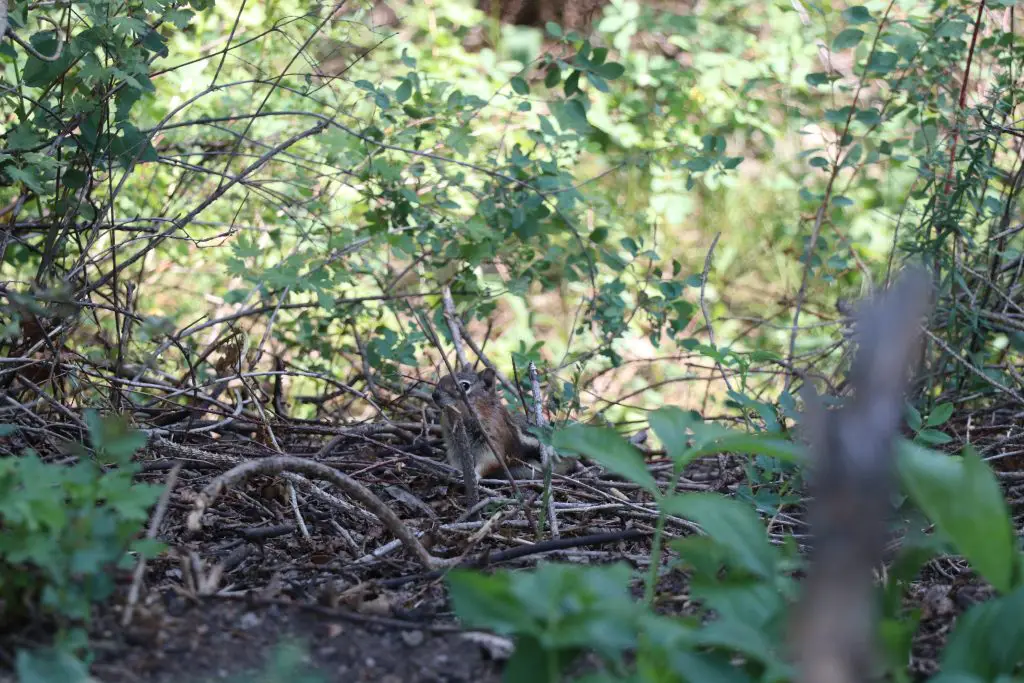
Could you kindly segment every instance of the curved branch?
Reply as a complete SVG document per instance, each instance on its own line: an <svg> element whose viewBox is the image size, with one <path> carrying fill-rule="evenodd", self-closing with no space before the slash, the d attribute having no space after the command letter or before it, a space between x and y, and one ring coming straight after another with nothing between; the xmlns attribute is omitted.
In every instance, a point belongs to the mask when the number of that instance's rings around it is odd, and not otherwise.
<svg viewBox="0 0 1024 683"><path fill-rule="evenodd" d="M39 21L45 22L53 25L57 38L57 45L56 52L51 56L46 56L37 51L32 45L17 35L7 20L7 0L0 0L0 38L7 35L30 54L39 59L48 62L54 62L60 59L63 53L64 41L59 24L53 20L47 17L39 17Z"/></svg>
<svg viewBox="0 0 1024 683"><path fill-rule="evenodd" d="M329 466L310 460L289 456L278 456L245 462L236 466L219 476L204 488L197 498L188 517L188 528L193 531L201 529L201 520L204 513L227 488L258 474L271 475L286 472L300 473L309 478L325 480L336 486L375 515L427 569L446 565L446 560L432 556L397 515L371 491L347 475Z"/></svg>

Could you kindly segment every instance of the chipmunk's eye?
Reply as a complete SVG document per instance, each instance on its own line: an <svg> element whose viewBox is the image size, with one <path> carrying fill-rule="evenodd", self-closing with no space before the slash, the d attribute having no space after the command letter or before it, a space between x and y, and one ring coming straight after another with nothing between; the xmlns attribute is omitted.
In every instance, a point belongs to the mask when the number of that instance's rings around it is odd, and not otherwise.
<svg viewBox="0 0 1024 683"><path fill-rule="evenodd" d="M472 385L471 381L465 380L460 380L460 385L464 390L468 390Z"/></svg>

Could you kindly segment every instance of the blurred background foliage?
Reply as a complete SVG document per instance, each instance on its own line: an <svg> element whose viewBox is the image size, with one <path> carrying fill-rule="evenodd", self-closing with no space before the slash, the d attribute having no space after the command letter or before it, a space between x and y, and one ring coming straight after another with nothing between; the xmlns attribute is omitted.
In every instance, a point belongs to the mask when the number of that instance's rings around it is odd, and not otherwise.
<svg viewBox="0 0 1024 683"><path fill-rule="evenodd" d="M272 410L304 419L418 418L418 408L393 400L444 368L415 314L428 311L442 331L441 291L448 284L470 336L506 375L535 359L547 375L553 417L628 422L667 402L714 416L741 405L761 428L777 429L776 410L790 412L792 370L837 383L840 299L855 298L884 283L905 258L924 259L942 281L942 339L925 396L983 400L1021 387L1020 232L1016 81L1021 68L1011 1L763 2L596 2L578 28L567 13L509 24L510 11L460 0L382 3L218 0L26 2L10 8L10 26L37 54L10 40L2 48L0 191L4 334L0 352L12 360L55 356L69 364L5 373L3 389L15 390L20 376L66 405L136 410L136 419L191 401L217 412ZM283 376L283 400L271 405L272 384Z"/></svg>

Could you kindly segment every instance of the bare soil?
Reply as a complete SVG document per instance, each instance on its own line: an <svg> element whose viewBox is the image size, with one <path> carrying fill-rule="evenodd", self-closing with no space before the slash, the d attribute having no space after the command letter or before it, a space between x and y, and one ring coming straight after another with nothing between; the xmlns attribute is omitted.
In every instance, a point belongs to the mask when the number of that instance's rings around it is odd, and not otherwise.
<svg viewBox="0 0 1024 683"><path fill-rule="evenodd" d="M338 610L313 611L300 605L274 604L247 604L243 601L214 599L180 609L180 614L172 616L164 608L149 609L133 626L122 630L114 613L107 615L95 638L97 658L93 671L97 678L108 683L195 683L230 680L247 681L272 668L275 661L284 655L282 648L295 643L303 652L299 671L287 671L289 680L296 680L299 673L318 673L321 681L339 681L392 683L413 682L447 683L500 681L499 663L488 656L487 650L460 633L431 632L430 624L410 622L409 628L359 622L339 616Z"/></svg>

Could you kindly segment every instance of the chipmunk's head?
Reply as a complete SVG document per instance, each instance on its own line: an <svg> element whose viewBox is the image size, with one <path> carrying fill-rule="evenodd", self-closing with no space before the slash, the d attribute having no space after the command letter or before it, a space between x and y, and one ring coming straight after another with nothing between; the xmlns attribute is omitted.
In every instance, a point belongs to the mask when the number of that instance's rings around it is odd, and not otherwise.
<svg viewBox="0 0 1024 683"><path fill-rule="evenodd" d="M462 402L462 395L460 387L471 400L489 395L494 395L496 376L494 370L487 368L477 374L468 364L453 374L446 376L439 381L432 395L433 401L441 408Z"/></svg>

